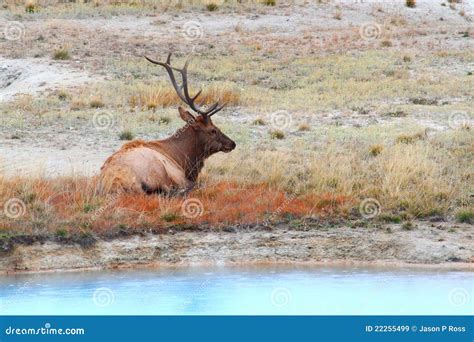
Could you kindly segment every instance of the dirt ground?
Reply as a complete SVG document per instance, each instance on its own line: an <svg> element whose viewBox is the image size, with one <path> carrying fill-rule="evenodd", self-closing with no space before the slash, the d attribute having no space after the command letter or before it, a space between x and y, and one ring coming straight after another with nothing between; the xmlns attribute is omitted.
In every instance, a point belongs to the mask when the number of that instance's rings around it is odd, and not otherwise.
<svg viewBox="0 0 474 342"><path fill-rule="evenodd" d="M472 228L464 224L456 225L454 230L452 224L440 223L421 223L416 228L407 232L396 225L389 225L376 229L339 227L311 229L311 224L304 230L295 229L285 225L279 225L270 229L256 226L252 227L229 228L224 231L171 231L165 234L146 234L110 239L100 239L88 246L81 247L77 244L58 241L46 241L20 244L0 258L0 273L30 272L147 266L159 266L222 265L264 263L317 263L336 264L341 263L359 265L410 267L419 266L455 269L474 270L474 249Z"/></svg>

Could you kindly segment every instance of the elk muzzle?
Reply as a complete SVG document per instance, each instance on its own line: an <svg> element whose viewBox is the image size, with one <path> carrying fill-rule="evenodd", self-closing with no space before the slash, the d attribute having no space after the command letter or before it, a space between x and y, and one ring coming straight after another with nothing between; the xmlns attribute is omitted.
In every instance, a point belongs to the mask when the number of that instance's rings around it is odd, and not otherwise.
<svg viewBox="0 0 474 342"><path fill-rule="evenodd" d="M222 134L221 141L221 147L220 151L225 152L223 153L228 153L235 149L236 147L236 143L228 137L226 135Z"/></svg>
<svg viewBox="0 0 474 342"><path fill-rule="evenodd" d="M223 147L222 151L226 153L228 153L235 149L236 145L237 144L233 141L231 141L231 142Z"/></svg>

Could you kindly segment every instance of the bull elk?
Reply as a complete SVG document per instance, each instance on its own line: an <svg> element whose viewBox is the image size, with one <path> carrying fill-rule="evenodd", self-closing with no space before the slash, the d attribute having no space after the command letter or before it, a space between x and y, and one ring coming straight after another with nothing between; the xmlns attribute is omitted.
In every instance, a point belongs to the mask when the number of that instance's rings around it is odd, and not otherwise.
<svg viewBox="0 0 474 342"><path fill-rule="evenodd" d="M204 101L196 105L196 101L201 94L202 89L193 96L189 94L187 73L189 62L189 58L182 69L171 66L171 52L167 58L166 62L161 62L145 57L149 62L164 67L178 96L195 114L195 116L182 107L178 107L179 115L186 124L170 137L164 140L150 141L136 140L125 144L116 152L107 159L101 169L100 178L102 186L109 190L114 190L151 193L163 193L188 192L193 188L206 159L217 152L231 152L236 146L235 142L228 137L213 124L211 117L224 108L225 104L215 103L207 108L203 107ZM175 73L176 72L181 76L182 84L178 84Z"/></svg>

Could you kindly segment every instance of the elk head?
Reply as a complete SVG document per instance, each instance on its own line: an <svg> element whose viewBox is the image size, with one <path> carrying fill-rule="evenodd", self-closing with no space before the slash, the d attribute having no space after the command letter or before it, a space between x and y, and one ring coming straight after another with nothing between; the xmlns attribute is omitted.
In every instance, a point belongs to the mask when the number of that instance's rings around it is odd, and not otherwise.
<svg viewBox="0 0 474 342"><path fill-rule="evenodd" d="M181 106L178 109L180 117L186 122L186 126L174 134L179 135L189 127L195 132L195 143L203 146L203 152L206 157L218 152L223 152L227 153L236 148L236 143L227 136L216 126L212 122L211 117L224 108L226 104L220 104L219 101L206 108L203 107L205 100L196 105L196 101L202 93L202 89L197 92L193 97L189 95L187 71L190 60L188 59L182 69L171 66L171 52L167 58L166 62L161 62L145 57L148 61L154 64L159 65L165 68L168 74L172 84L178 96L195 114L195 116ZM182 83L181 85L178 84L174 73L176 71L181 75Z"/></svg>

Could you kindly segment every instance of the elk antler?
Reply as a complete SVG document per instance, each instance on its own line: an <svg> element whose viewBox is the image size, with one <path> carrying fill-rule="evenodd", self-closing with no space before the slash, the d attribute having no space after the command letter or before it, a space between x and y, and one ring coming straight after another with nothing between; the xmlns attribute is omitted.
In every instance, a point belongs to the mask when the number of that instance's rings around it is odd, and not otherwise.
<svg viewBox="0 0 474 342"><path fill-rule="evenodd" d="M185 103L194 111L202 116L206 119L211 116L223 109L226 104L219 105L219 101L212 105L206 110L204 110L200 107L204 104L205 100L204 100L198 105L195 104L196 99L201 95L202 89L197 92L193 97L190 96L187 81L187 70L190 60L189 58L182 69L176 68L171 65L171 53L169 53L166 62L161 62L155 61L145 56L146 59L150 62L164 67L168 73L172 84L177 94L181 100ZM182 84L183 85L179 86L174 75L174 71L180 72L182 80Z"/></svg>

